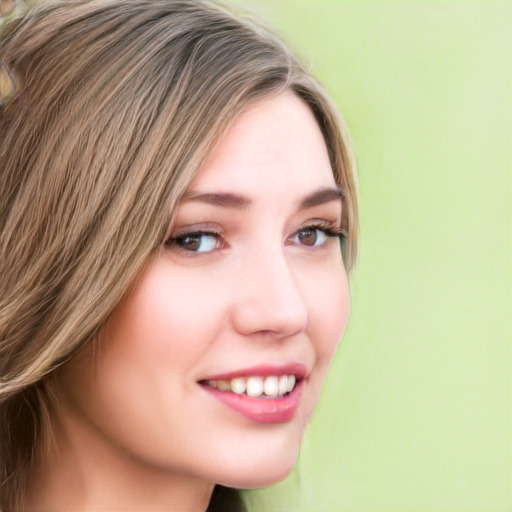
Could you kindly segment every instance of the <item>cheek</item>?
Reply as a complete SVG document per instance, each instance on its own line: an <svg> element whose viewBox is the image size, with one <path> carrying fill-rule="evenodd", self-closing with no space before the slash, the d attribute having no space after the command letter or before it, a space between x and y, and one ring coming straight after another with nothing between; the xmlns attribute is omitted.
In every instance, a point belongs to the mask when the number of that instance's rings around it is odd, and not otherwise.
<svg viewBox="0 0 512 512"><path fill-rule="evenodd" d="M126 298L111 316L106 329L106 335L109 339L108 345L110 350L138 357L142 360L152 360L176 366L179 360L181 364L187 364L187 359L192 360L208 341L206 334L215 328L214 323L216 316L215 303L201 284L203 279L187 280L184 272L170 272L169 266L157 262L146 272L133 293Z"/></svg>
<svg viewBox="0 0 512 512"><path fill-rule="evenodd" d="M308 313L308 320L307 335L315 354L315 360L314 369L309 379L306 398L311 406L306 411L304 425L308 422L321 393L330 366L347 324L350 307L350 297L347 277L343 265L328 265L309 275L306 283L308 286L303 288L303 296L307 297Z"/></svg>
<svg viewBox="0 0 512 512"><path fill-rule="evenodd" d="M157 459L161 456L157 447L169 446L168 431L172 427L178 435L182 430L181 423L174 423L176 410L187 410L188 401L197 387L194 378L196 368L211 343L212 333L222 325L219 312L204 287L202 279L185 281L186 272L169 272L169 266L156 261L143 275L131 293L127 295L112 314L89 353L77 358L69 364L63 376L64 388L70 403L108 435L117 439L140 454L146 453ZM167 425L166 430L158 429L156 425ZM152 435L140 436L141 431Z"/></svg>
<svg viewBox="0 0 512 512"><path fill-rule="evenodd" d="M343 266L337 266L332 270L321 273L317 278L315 286L310 286L308 290L309 315L308 324L310 331L310 338L315 347L319 364L327 368L333 357L347 325L350 308L350 297L347 277Z"/></svg>

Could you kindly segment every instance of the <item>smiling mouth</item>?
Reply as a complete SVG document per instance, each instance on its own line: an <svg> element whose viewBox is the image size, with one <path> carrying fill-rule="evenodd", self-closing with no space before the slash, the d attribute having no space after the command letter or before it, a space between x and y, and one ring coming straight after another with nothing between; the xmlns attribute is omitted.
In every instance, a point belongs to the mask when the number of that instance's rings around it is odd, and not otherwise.
<svg viewBox="0 0 512 512"><path fill-rule="evenodd" d="M300 380L293 374L288 375L279 375L240 377L236 377L229 380L225 379L214 379L202 381L200 383L211 388L224 392L229 393L256 398L264 398L271 399L280 398L285 396L293 391Z"/></svg>
<svg viewBox="0 0 512 512"><path fill-rule="evenodd" d="M309 372L305 364L297 363L273 364L271 363L208 377L198 382L203 389L210 396L247 419L260 424L284 423L292 421L300 407L302 394Z"/></svg>

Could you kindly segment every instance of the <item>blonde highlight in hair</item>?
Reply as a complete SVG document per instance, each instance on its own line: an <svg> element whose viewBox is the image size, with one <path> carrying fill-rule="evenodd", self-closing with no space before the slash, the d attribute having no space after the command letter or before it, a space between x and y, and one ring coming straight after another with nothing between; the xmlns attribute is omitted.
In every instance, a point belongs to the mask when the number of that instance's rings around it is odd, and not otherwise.
<svg viewBox="0 0 512 512"><path fill-rule="evenodd" d="M106 320L158 248L178 202L213 147L248 105L265 96L291 90L310 106L323 132L337 183L342 188L345 228L348 234L345 263L350 269L357 253L357 195L352 158L347 135L333 103L295 57L269 31L232 15L228 10L203 0L75 0L40 4L5 26L2 35L0 58L23 79L17 98L4 106L0 116L2 134L0 142L1 176L1 343L0 347L2 448L2 510L19 509L25 473L41 444L49 439L53 372L99 333Z"/></svg>

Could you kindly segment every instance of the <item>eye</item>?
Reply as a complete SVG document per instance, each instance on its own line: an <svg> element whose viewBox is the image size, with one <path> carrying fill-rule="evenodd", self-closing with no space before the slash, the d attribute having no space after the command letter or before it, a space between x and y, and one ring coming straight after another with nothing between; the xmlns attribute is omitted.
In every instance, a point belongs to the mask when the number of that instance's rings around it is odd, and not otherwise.
<svg viewBox="0 0 512 512"><path fill-rule="evenodd" d="M334 238L339 236L339 231L332 228L323 226L304 226L298 230L292 239L297 244L308 247L320 247L326 244L329 238Z"/></svg>
<svg viewBox="0 0 512 512"><path fill-rule="evenodd" d="M208 253L220 247L221 243L218 233L198 231L199 232L194 232L184 233L171 238L166 243L166 245L172 247L176 247L184 251L192 253Z"/></svg>
<svg viewBox="0 0 512 512"><path fill-rule="evenodd" d="M324 244L327 238L325 233L318 228L304 228L299 231L295 236L297 243L310 247L312 247Z"/></svg>

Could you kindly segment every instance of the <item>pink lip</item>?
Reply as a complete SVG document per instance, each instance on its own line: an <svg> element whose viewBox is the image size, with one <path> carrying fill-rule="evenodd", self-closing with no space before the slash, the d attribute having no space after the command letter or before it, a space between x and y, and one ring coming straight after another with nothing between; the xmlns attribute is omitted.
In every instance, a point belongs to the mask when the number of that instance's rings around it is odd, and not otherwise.
<svg viewBox="0 0 512 512"><path fill-rule="evenodd" d="M244 395L239 395L232 392L221 391L205 385L202 387L222 403L243 416L255 422L262 423L284 423L290 421L294 416L300 404L300 400L304 381L302 380L296 384L294 390L283 397L275 398L257 398Z"/></svg>
<svg viewBox="0 0 512 512"><path fill-rule="evenodd" d="M230 380L237 377L262 376L262 377L274 375L278 376L285 375L295 375L298 379L302 379L306 377L308 373L307 367L304 364L296 362L285 363L269 363L255 366L209 376L201 380Z"/></svg>
<svg viewBox="0 0 512 512"><path fill-rule="evenodd" d="M200 382L204 390L225 405L250 420L260 423L284 423L292 420L300 404L304 380L308 373L306 366L301 363L276 363L251 367L208 377ZM273 398L259 398L242 395L227 391L221 391L205 384L205 380L230 380L237 377L260 376L264 377L270 375L296 375L297 382L293 391L281 397Z"/></svg>

